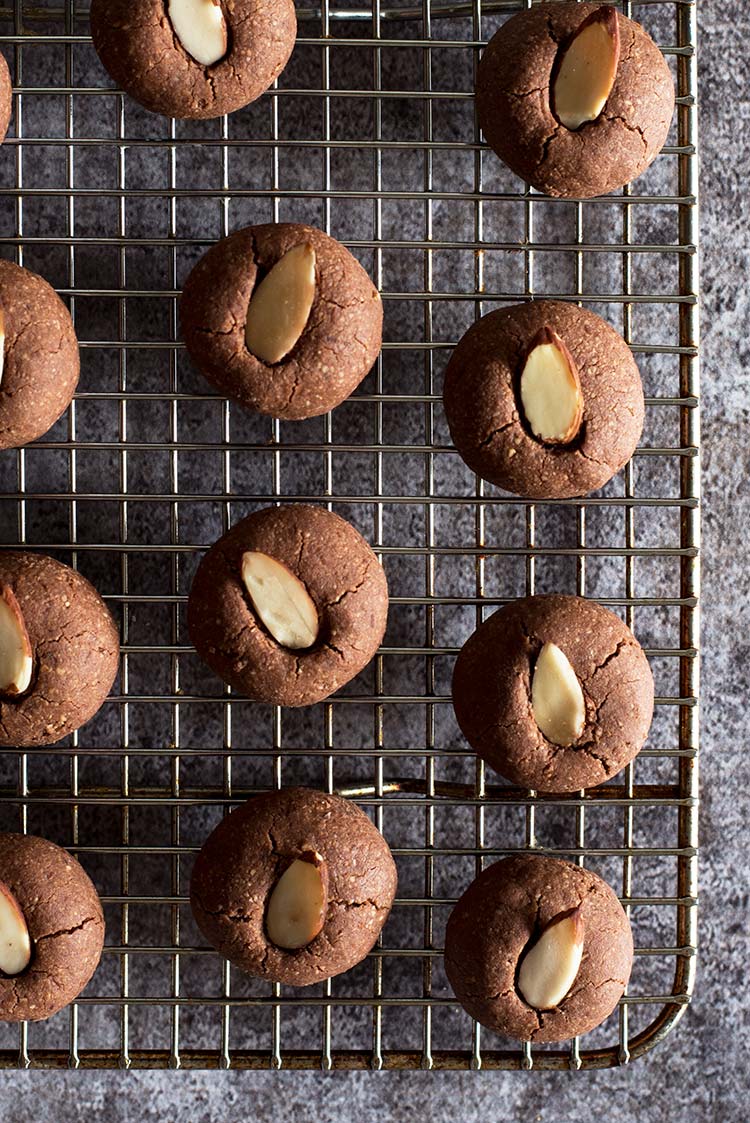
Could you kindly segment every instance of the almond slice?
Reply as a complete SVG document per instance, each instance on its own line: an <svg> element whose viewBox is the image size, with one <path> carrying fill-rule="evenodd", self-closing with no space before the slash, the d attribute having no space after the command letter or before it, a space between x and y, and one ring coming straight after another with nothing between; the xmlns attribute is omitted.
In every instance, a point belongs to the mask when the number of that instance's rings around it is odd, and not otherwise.
<svg viewBox="0 0 750 1123"><path fill-rule="evenodd" d="M537 725L547 740L556 745L568 746L579 740L585 725L585 703L580 683L565 653L555 643L545 643L540 652L534 669L531 692L532 712Z"/></svg>
<svg viewBox="0 0 750 1123"><path fill-rule="evenodd" d="M314 248L308 244L301 244L290 249L279 259L253 292L249 303L246 322L246 346L256 357L269 364L277 363L295 347L305 328L314 302L316 283L315 275L316 257Z"/></svg>
<svg viewBox="0 0 750 1123"><path fill-rule="evenodd" d="M315 643L319 629L319 620L317 610L303 582L282 563L266 554L258 551L245 551L241 561L242 580L254 608L261 621L273 638L282 646L295 650L309 648Z"/></svg>
<svg viewBox="0 0 750 1123"><path fill-rule="evenodd" d="M586 123L598 119L614 86L619 60L620 48L619 27L616 9L606 4L595 11L583 21L573 36L561 50L553 75L551 101L554 114L560 123L569 130L576 130Z"/></svg>
<svg viewBox="0 0 750 1123"><path fill-rule="evenodd" d="M0 305L0 384L1 386L4 371L5 359L5 338L6 334L5 329L5 316L4 309Z"/></svg>
<svg viewBox="0 0 750 1123"><path fill-rule="evenodd" d="M266 929L269 940L278 947L291 950L306 947L323 929L327 907L327 867L321 854L309 850L301 858L293 860L278 880L270 895L266 913Z"/></svg>
<svg viewBox="0 0 750 1123"><path fill-rule="evenodd" d="M0 881L0 971L7 976L16 976L28 966L31 956L31 942L25 917L13 893L4 882Z"/></svg>
<svg viewBox="0 0 750 1123"><path fill-rule="evenodd" d="M580 379L573 358L564 342L553 330L545 326L532 341L523 368L520 381L520 394L523 411L533 435L543 442L554 444L567 444L575 438L580 428L583 415L583 395Z"/></svg>
<svg viewBox="0 0 750 1123"><path fill-rule="evenodd" d="M540 1010L547 1010L558 1006L570 990L579 972L584 944L584 926L580 906L570 913L564 914L552 920L542 932L539 938L524 954L518 971L517 988L528 1005Z"/></svg>
<svg viewBox="0 0 750 1123"><path fill-rule="evenodd" d="M23 694L30 685L33 668L33 658L30 640L19 604L11 588L6 585L0 585L0 694L13 696Z"/></svg>
<svg viewBox="0 0 750 1123"><path fill-rule="evenodd" d="M227 52L228 38L226 22L220 0L168 0L168 14L175 34L186 52L201 65L210 66L219 61Z"/></svg>

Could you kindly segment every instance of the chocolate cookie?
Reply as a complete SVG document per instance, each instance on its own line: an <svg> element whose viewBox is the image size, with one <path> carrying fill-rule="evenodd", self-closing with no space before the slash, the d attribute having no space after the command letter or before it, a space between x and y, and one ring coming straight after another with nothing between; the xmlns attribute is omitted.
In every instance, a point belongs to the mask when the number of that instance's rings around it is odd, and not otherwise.
<svg viewBox="0 0 750 1123"><path fill-rule="evenodd" d="M108 609L95 589L82 575L50 557L33 553L1 552L0 557L0 746L21 747L52 744L79 728L97 712L110 691L118 669L119 651L118 633Z"/></svg>
<svg viewBox="0 0 750 1123"><path fill-rule="evenodd" d="M109 75L133 98L152 112L176 118L214 118L246 106L268 89L283 70L293 50L296 34L296 13L292 0L140 0L91 0L91 30L94 46Z"/></svg>
<svg viewBox="0 0 750 1123"><path fill-rule="evenodd" d="M99 962L103 946L105 927L101 904L95 888L80 864L65 850L42 838L17 834L0 834L0 1021L13 1022L42 1020L50 1017L77 997L91 978Z"/></svg>
<svg viewBox="0 0 750 1123"><path fill-rule="evenodd" d="M560 793L596 786L614 776L636 756L647 737L653 713L654 685L648 661L636 639L618 616L594 602L574 596L548 595L523 598L497 611L480 625L460 651L453 674L453 705L459 725L474 751L501 774L520 787Z"/></svg>
<svg viewBox="0 0 750 1123"><path fill-rule="evenodd" d="M543 3L522 11L503 24L490 41L479 64L476 93L478 119L488 144L517 175L539 190L553 196L586 197L609 193L636 178L650 165L667 139L675 101L674 85L668 65L655 43L641 26L609 6L586 3Z"/></svg>
<svg viewBox="0 0 750 1123"><path fill-rule="evenodd" d="M444 379L444 405L453 441L463 460L481 477L517 495L539 499L582 496L605 485L630 459L642 432L644 416L643 389L638 369L626 342L600 317L571 303L541 301L512 306L489 313L473 325L460 340L449 361Z"/></svg>
<svg viewBox="0 0 750 1123"><path fill-rule="evenodd" d="M315 227L286 223L257 225L236 232L213 246L196 265L185 283L180 309L182 330L191 359L211 383L245 408L282 419L302 419L326 413L348 397L368 373L380 352L382 333L382 306L379 294L364 269L344 247Z"/></svg>
<svg viewBox="0 0 750 1123"><path fill-rule="evenodd" d="M70 404L78 382L80 368L78 344L70 313L51 286L39 276L6 260L0 260L0 448L19 447L38 438L48 430Z"/></svg>
<svg viewBox="0 0 750 1123"><path fill-rule="evenodd" d="M567 862L543 856L522 855L506 858L485 869L461 896L447 923L444 967L457 998L471 1016L488 1028L522 1041L557 1042L591 1031L612 1013L626 986L632 966L633 942L629 921L613 890L595 873Z"/></svg>
<svg viewBox="0 0 750 1123"><path fill-rule="evenodd" d="M388 916L396 890L396 869L388 845L366 815L353 802L304 787L270 792L249 801L223 819L204 844L196 860L190 887L191 906L198 926L214 948L245 972L296 987L319 982L350 969L370 952Z"/></svg>
<svg viewBox="0 0 750 1123"><path fill-rule="evenodd" d="M0 144L5 138L10 122L12 111L12 83L8 66L4 56L0 55Z"/></svg>
<svg viewBox="0 0 750 1123"><path fill-rule="evenodd" d="M202 560L191 587L188 605L188 631L199 655L226 683L255 700L290 706L310 705L327 697L359 673L373 657L384 635L388 606L387 582L383 570L369 545L349 523L321 507L296 505L263 509L246 517L215 543Z"/></svg>

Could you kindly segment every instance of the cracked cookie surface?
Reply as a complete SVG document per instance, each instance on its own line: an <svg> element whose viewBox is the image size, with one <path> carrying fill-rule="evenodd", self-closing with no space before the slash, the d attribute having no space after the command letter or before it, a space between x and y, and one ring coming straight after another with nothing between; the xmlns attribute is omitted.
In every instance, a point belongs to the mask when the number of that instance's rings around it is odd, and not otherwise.
<svg viewBox="0 0 750 1123"><path fill-rule="evenodd" d="M195 266L185 284L180 306L181 328L190 357L201 372L221 392L249 410L288 420L300 420L328 412L348 397L368 373L381 350L383 312L379 294L365 270L342 245L318 229L297 223L255 225L238 231L213 246ZM245 327L251 295L257 284L288 251L298 245L312 245L316 256L316 293L307 323L294 348L279 362L268 365L251 353L245 344Z"/></svg>
<svg viewBox="0 0 750 1123"><path fill-rule="evenodd" d="M215 118L234 111L257 99L275 80L284 68L293 50L296 34L296 16L293 0L223 0L222 6L228 30L228 52L215 64L205 67L189 55L174 32L164 0L91 0L91 28L93 43L102 63L113 79L135 100L153 112L176 118Z"/></svg>
<svg viewBox="0 0 750 1123"><path fill-rule="evenodd" d="M374 552L350 523L321 507L294 505L264 509L247 516L214 544L202 560L191 587L188 604L188 631L199 655L225 682L252 699L288 706L310 705L329 696L361 671L374 656L385 632L388 607L387 578ZM248 550L263 552L286 566L305 586L320 616L318 638L308 650L292 650L279 644L260 623L241 578L241 556Z"/></svg>
<svg viewBox="0 0 750 1123"><path fill-rule="evenodd" d="M550 83L558 53L585 20L602 5L587 3L543 3L515 15L500 27L487 46L479 65L476 94L479 122L488 144L509 167L529 184L548 195L584 198L611 192L636 178L650 165L666 141L674 109L674 84L664 56L642 26L619 13L620 55L614 85L599 117L572 131L558 123L550 105Z"/></svg>
<svg viewBox="0 0 750 1123"><path fill-rule="evenodd" d="M610 1015L626 987L632 966L633 944L629 920L611 887L593 872L564 861L544 856L520 855L503 859L484 870L460 897L447 923L445 946L445 965L448 978L457 998L472 1017L490 1029L522 1041L559 1042L592 1030ZM583 956L576 979L561 1003L549 1010L537 1010L526 1003L516 987L517 969L525 949L554 918L580 907L584 930Z"/></svg>
<svg viewBox="0 0 750 1123"><path fill-rule="evenodd" d="M459 726L475 752L512 783L539 791L561 793L599 785L618 773L637 755L647 737L653 713L654 687L650 665L635 637L619 617L593 601L573 596L541 595L521 599L498 610L480 625L462 648L455 665L452 688L454 709ZM544 643L554 643L565 653L582 688L585 705L585 724L579 740L566 748L547 741L534 719L531 703L531 681L536 660Z"/></svg>
<svg viewBox="0 0 750 1123"><path fill-rule="evenodd" d="M30 639L34 664L30 687L23 695L11 697L0 695L0 745L28 747L55 743L80 727L96 713L109 693L117 673L119 660L119 633L102 598L86 578L69 567L45 555L11 551L0 554L0 584L9 587L15 595Z"/></svg>
<svg viewBox="0 0 750 1123"><path fill-rule="evenodd" d="M0 302L4 315L5 334L3 371L0 383L0 448L20 447L45 434L70 404L78 382L80 367L78 343L69 311L55 291L42 277L9 261L0 260Z"/></svg>
<svg viewBox="0 0 750 1123"><path fill-rule="evenodd" d="M303 787L267 793L252 799L223 819L206 841L197 857L190 885L191 906L199 928L215 949L244 971L274 981L297 986L310 985L346 971L362 960L371 950L389 914L396 888L396 868L387 843L369 819L356 805L340 797ZM322 930L307 946L287 951L270 943L265 930L265 915L269 895L289 862L309 851L317 851L326 863L328 872L327 908Z"/></svg>
<svg viewBox="0 0 750 1123"><path fill-rule="evenodd" d="M555 301L537 301L503 308L485 315L466 332L452 354L445 373L443 400L453 442L462 458L476 474L515 494L536 499L580 497L605 485L627 462L635 450L643 428L644 398L640 373L627 343L613 328L593 312L573 304ZM582 421L576 438L568 444L549 445L534 437L522 417L519 384L524 362L535 336L546 326L561 336L576 363L583 397Z"/></svg>
<svg viewBox="0 0 750 1123"><path fill-rule="evenodd" d="M32 945L32 956L28 968L12 978L0 973L0 1020L11 1022L46 1019L73 1001L85 987L99 963L104 939L105 927L101 904L95 888L80 864L65 850L42 838L15 834L0 834L0 879L9 887L24 915Z"/></svg>

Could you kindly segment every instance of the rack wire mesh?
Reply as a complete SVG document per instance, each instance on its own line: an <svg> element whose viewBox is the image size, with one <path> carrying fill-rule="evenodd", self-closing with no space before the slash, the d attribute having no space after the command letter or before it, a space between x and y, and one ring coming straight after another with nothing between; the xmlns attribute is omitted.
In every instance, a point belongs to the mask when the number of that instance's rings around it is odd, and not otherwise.
<svg viewBox="0 0 750 1123"><path fill-rule="evenodd" d="M3 254L45 275L70 302L82 348L81 389L67 414L42 441L0 456L0 541L55 554L92 578L121 622L123 650L119 683L96 719L59 747L1 755L0 827L43 834L71 848L90 871L105 901L108 940L101 967L79 1001L48 1022L0 1028L0 1065L26 1067L579 1068L612 1066L647 1051L674 1027L691 995L695 965L698 642L698 425L695 29L694 0L633 0L620 7L646 24L673 67L679 103L669 144L648 173L620 194L581 203L549 199L529 191L481 144L473 113L473 76L482 45L519 2L346 3L300 10L300 37L292 61L274 89L248 109L213 123L176 123L150 115L112 88L90 45L86 3L14 3L0 7L0 39L15 81L14 125L0 157L0 240ZM621 330L640 362L648 397L644 441L623 474L595 496L573 502L527 503L475 480L451 448L440 402L441 376L451 347L474 319L496 305L546 295L587 303ZM606 786L557 800L506 786L470 754L451 716L449 685L454 654L482 616L517 595L554 589L594 597L621 613L644 643L654 668L658 698L652 736L637 760ZM352 972L302 992L241 976L205 946L191 919L186 893L192 859L210 828L231 805L264 788L297 781L342 791L366 807L393 847L401 877L395 909L372 956ZM303 713L255 705L232 694L202 668L188 643L184 617L189 582L204 548L249 509L313 498L359 526L384 560L393 597L388 633L374 664L336 697ZM177 330L176 298L188 269L213 240L248 222L309 220L345 242L371 272L385 300L385 346L376 368L352 399L326 418L291 424L249 416L213 395L189 366ZM452 903L479 869L502 854L530 848L586 863L617 887L633 924L637 951L629 992L604 1027L566 1047L518 1046L474 1025L453 1000L440 960L444 925Z"/></svg>

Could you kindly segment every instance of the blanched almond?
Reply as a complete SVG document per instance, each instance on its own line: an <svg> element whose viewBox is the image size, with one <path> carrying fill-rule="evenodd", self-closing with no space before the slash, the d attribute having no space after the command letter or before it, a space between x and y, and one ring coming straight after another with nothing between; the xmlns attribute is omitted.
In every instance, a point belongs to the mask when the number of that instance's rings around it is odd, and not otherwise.
<svg viewBox="0 0 750 1123"><path fill-rule="evenodd" d="M266 554L258 551L247 551L242 555L241 568L243 583L258 616L268 631L278 643L285 647L295 650L308 648L315 643L319 629L319 620L317 610L303 582L282 563Z"/></svg>
<svg viewBox="0 0 750 1123"><path fill-rule="evenodd" d="M294 859L278 880L269 898L266 914L266 930L270 941L279 947L290 950L302 948L311 942L323 928L327 906L327 867L320 853L309 851L299 859Z"/></svg>
<svg viewBox="0 0 750 1123"><path fill-rule="evenodd" d="M246 323L246 347L264 363L277 363L293 349L305 329L314 300L316 283L315 276L316 257L314 248L308 244L301 244L290 249L279 259L253 292L249 304Z"/></svg>
<svg viewBox="0 0 750 1123"><path fill-rule="evenodd" d="M168 14L175 34L186 52L201 65L210 66L216 63L226 54L228 42L226 21L220 0L168 0Z"/></svg>
<svg viewBox="0 0 750 1123"><path fill-rule="evenodd" d="M580 683L565 653L555 643L545 643L542 648L537 659L533 674L531 695L533 715L537 725L546 738L555 745L568 746L579 740L584 728L586 714L584 697Z"/></svg>
<svg viewBox="0 0 750 1123"><path fill-rule="evenodd" d="M13 893L4 882L0 881L0 971L7 976L16 976L27 967L31 957L31 943L25 917Z"/></svg>
<svg viewBox="0 0 750 1123"><path fill-rule="evenodd" d="M518 973L517 988L528 1005L540 1010L551 1009L559 1005L571 988L579 972L582 957L584 940L584 927L580 907L568 914L564 914L549 923L536 942L527 950L522 959Z"/></svg>
<svg viewBox="0 0 750 1123"><path fill-rule="evenodd" d="M33 658L30 640L19 604L11 588L5 585L0 585L0 694L11 695L20 695L29 688L33 669Z"/></svg>
<svg viewBox="0 0 750 1123"><path fill-rule="evenodd" d="M583 21L573 37L562 51L553 76L552 103L554 114L566 129L575 130L587 122L596 120L602 112L614 84L619 61L620 45L617 12L612 6L605 5L595 11Z"/></svg>
<svg viewBox="0 0 750 1123"><path fill-rule="evenodd" d="M583 412L583 395L579 376L573 359L563 340L550 328L544 327L532 342L521 374L520 389L522 408L531 431L541 441L553 444L566 444L575 438L580 428Z"/></svg>

